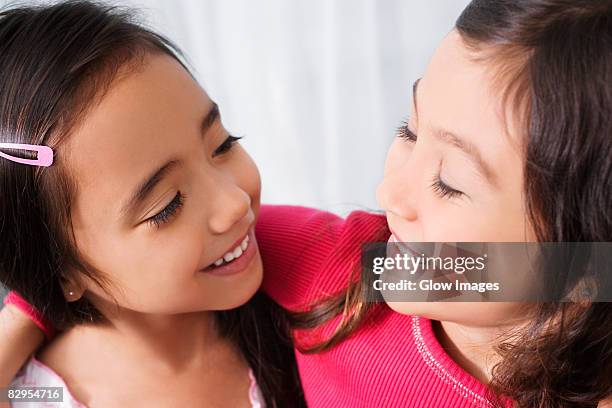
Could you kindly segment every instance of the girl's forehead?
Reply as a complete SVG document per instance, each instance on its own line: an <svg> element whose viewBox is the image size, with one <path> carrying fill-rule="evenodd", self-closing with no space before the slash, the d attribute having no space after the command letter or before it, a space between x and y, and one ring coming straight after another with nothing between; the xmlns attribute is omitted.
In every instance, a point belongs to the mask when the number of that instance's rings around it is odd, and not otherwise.
<svg viewBox="0 0 612 408"><path fill-rule="evenodd" d="M494 72L485 60L474 60L472 51L467 49L458 33L452 32L443 41L434 54L423 76L416 87L414 98L419 131L425 131L429 134L439 135L438 139L448 139L442 135L456 135L455 139L462 140L464 145L472 145L480 152L483 160L492 163L506 162L520 153L515 143L519 133L511 134L520 127L515 123L508 123L508 119L513 120L515 116L508 114L512 104L504 104L501 89L495 79Z"/></svg>
<svg viewBox="0 0 612 408"><path fill-rule="evenodd" d="M442 42L432 57L423 77L419 84L419 89L427 88L418 94L419 106L425 110L424 114L430 116L436 116L441 120L453 121L455 127L460 126L477 128L485 125L493 127L499 125L501 117L498 115L506 109L502 104L503 99L501 92L503 88L495 78L495 70L491 68L493 63L485 60L475 60L473 52L467 49L459 35L453 31Z"/></svg>
<svg viewBox="0 0 612 408"><path fill-rule="evenodd" d="M167 56L155 55L150 57L142 69L127 76L111 86L98 105L91 109L65 146L69 154L70 167L73 171L79 188L79 196L88 200L93 198L100 203L116 201L118 196L124 194L158 162L166 162L181 149L181 135L194 134L197 130L201 116L212 104L207 95L178 62Z"/></svg>

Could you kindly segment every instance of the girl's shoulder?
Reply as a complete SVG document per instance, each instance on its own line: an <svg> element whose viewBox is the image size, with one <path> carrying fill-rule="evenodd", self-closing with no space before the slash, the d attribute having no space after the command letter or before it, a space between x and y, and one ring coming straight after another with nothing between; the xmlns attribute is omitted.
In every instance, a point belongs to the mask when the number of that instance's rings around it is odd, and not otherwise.
<svg viewBox="0 0 612 408"><path fill-rule="evenodd" d="M30 408L86 408L85 405L81 404L71 393L63 379L57 373L34 357L31 357L28 361L19 371L11 383L10 388L51 387L60 390L61 397L59 402L55 397L46 402L35 401L19 403L19 407Z"/></svg>
<svg viewBox="0 0 612 408"><path fill-rule="evenodd" d="M345 288L360 261L362 244L370 242L386 241L390 235L384 215L365 211L354 211L344 218L329 212L299 206L266 205L262 206L256 230L257 239L264 265L264 279L263 288L273 299L284 307L293 310L303 309L313 301L338 292Z"/></svg>
<svg viewBox="0 0 612 408"><path fill-rule="evenodd" d="M26 364L22 367L13 380L9 388L15 389L20 388L54 388L62 391L60 397L44 402L39 401L23 402L19 402L19 407L28 408L86 408L86 406L77 400L71 393L64 380L52 369L34 357L31 357ZM264 399L255 378L253 372L249 370L250 385L249 390L249 399L253 408L265 408Z"/></svg>

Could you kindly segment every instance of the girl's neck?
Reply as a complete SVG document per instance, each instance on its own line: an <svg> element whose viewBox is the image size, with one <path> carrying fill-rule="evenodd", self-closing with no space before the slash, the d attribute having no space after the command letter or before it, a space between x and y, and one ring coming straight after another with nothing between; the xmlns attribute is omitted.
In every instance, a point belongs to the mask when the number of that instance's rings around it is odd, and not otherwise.
<svg viewBox="0 0 612 408"><path fill-rule="evenodd" d="M92 401L97 403L90 406L126 406L139 405L148 406L142 399L145 393L153 406L159 398L175 397L190 402L177 404L183 406L220 406L220 401L240 401L228 405L237 406L247 400L250 384L248 365L240 352L232 342L218 334L212 312L159 316L123 312L119 315L111 317L107 323L79 325L61 334L42 351L38 358L54 370L68 385L76 399L88 405ZM136 399L137 403L126 403L121 398Z"/></svg>
<svg viewBox="0 0 612 408"><path fill-rule="evenodd" d="M481 382L485 384L489 383L492 377L492 368L499 362L501 357L495 350L495 346L503 335L513 328L513 326L501 327L479 327L464 325L452 322L432 320L432 324L435 335L441 345L450 357L461 367Z"/></svg>
<svg viewBox="0 0 612 408"><path fill-rule="evenodd" d="M117 363L123 362L127 366L146 364L157 372L170 374L199 369L209 361L209 356L217 350L231 348L229 342L219 336L216 329L213 312L204 312L170 315L158 315L144 314L123 310L109 318L107 322L101 323L77 325L58 336L42 353L40 357L55 365L60 365L72 358L76 360L86 359L91 361L109 359ZM58 356L63 362L57 361Z"/></svg>
<svg viewBox="0 0 612 408"><path fill-rule="evenodd" d="M91 336L99 338L105 342L110 342L122 347L123 351L145 361L157 361L168 369L173 370L181 370L189 367L192 363L205 360L204 356L217 346L220 340L217 332L213 312L204 312L169 315L148 315L127 311L122 311L121 315L113 316L108 323L91 326L83 326L82 331L89 331Z"/></svg>

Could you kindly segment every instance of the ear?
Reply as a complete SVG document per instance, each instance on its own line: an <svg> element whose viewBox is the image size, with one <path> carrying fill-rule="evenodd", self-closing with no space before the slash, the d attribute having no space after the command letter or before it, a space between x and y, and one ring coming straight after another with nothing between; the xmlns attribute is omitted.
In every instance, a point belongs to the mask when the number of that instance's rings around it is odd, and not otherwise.
<svg viewBox="0 0 612 408"><path fill-rule="evenodd" d="M86 289L78 282L74 278L63 279L63 281L61 284L65 299L69 302L73 302L81 299Z"/></svg>

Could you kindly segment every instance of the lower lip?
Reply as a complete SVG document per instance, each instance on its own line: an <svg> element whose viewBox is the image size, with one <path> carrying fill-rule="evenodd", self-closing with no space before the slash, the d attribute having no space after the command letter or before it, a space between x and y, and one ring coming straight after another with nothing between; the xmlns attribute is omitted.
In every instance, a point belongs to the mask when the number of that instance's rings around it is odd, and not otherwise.
<svg viewBox="0 0 612 408"><path fill-rule="evenodd" d="M249 243L247 248L239 258L217 267L209 267L199 271L210 275L221 276L235 275L246 270L254 258L257 252L257 245L252 232L249 232Z"/></svg>
<svg viewBox="0 0 612 408"><path fill-rule="evenodd" d="M398 240L396 236L392 233L389 239L388 238L388 243L400 244L397 246L401 250L409 252L411 256L418 257L421 255L414 251L414 249L409 246L407 242Z"/></svg>

